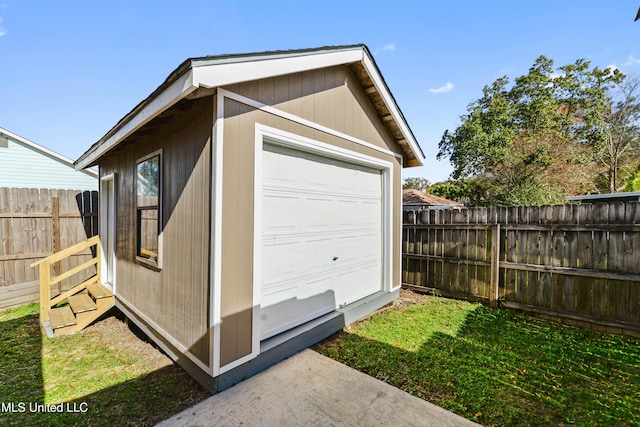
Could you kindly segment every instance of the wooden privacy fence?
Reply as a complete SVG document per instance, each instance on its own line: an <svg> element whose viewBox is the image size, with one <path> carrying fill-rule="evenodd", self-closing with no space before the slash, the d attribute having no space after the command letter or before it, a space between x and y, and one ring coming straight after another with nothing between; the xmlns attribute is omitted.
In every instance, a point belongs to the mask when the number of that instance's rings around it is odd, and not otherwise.
<svg viewBox="0 0 640 427"><path fill-rule="evenodd" d="M530 207L490 208L405 212L403 228L403 282L408 285L434 289L449 296L488 301L492 304L531 311L572 324L640 336L640 202L613 202L608 203Z"/></svg>
<svg viewBox="0 0 640 427"><path fill-rule="evenodd" d="M30 264L52 254L98 234L98 191L7 188L0 188L0 308L17 305L38 299L38 268L30 268ZM92 253L88 250L52 266L56 275L82 264L92 257ZM93 273L87 272L87 276L71 278L57 284L58 292L73 287Z"/></svg>

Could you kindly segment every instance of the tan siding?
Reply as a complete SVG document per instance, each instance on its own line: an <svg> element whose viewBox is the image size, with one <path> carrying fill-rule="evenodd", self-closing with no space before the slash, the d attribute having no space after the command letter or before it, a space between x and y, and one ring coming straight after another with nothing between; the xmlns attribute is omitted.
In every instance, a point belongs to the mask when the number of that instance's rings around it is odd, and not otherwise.
<svg viewBox="0 0 640 427"><path fill-rule="evenodd" d="M191 353L203 362L208 365L210 344L208 313L209 290L210 166L211 152L212 98L204 98L192 103L191 108L172 117L168 124L157 128L151 134L124 146L120 151L104 160L100 165L102 175L112 172L117 172L117 259L117 293L132 305L134 309L146 316L181 344L190 349ZM163 267L161 271L155 271L135 261L135 166L137 159L159 149L163 149Z"/></svg>
<svg viewBox="0 0 640 427"><path fill-rule="evenodd" d="M222 226L222 255L221 324L220 333L224 340L221 344L221 366L251 353L252 292L253 191L253 140L242 120L230 120L225 122L223 178ZM240 118L247 109L237 103L227 100L225 104L225 114ZM239 135L243 135L242 143L227 141L226 135ZM227 227L227 223L234 226Z"/></svg>
<svg viewBox="0 0 640 427"><path fill-rule="evenodd" d="M282 110L361 139L378 146L400 152L380 121L374 107L363 92L357 79L347 67L341 66L317 70L234 85L226 87L231 91L245 96L268 105L272 105Z"/></svg>
<svg viewBox="0 0 640 427"><path fill-rule="evenodd" d="M394 188L393 207L395 215L392 221L394 231L393 248L393 286L400 285L400 257L401 165L398 159L363 146L249 107L231 100L225 100L224 140L222 240L221 348L221 367L251 352L251 315L253 283L253 203L255 122L389 161L394 163L393 181ZM344 67L330 68L231 86L227 88L232 91L358 138L383 148L397 152L401 151L383 129L373 107L362 92L348 69Z"/></svg>

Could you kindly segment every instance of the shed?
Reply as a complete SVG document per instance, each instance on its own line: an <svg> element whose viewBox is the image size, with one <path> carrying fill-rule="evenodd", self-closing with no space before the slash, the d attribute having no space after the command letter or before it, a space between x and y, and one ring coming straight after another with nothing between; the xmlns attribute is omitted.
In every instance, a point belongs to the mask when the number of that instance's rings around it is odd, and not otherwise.
<svg viewBox="0 0 640 427"><path fill-rule="evenodd" d="M422 165L425 157L365 45L346 46L194 58L184 61L155 91L132 110L75 162L78 169L99 165L101 188L101 233L103 282L114 291L117 306L161 347L212 392L220 390L316 342L397 298L401 284L401 168Z"/></svg>
<svg viewBox="0 0 640 427"><path fill-rule="evenodd" d="M57 153L3 128L0 128L0 188L37 188L79 190L98 190L98 174L94 169L75 170L73 160Z"/></svg>

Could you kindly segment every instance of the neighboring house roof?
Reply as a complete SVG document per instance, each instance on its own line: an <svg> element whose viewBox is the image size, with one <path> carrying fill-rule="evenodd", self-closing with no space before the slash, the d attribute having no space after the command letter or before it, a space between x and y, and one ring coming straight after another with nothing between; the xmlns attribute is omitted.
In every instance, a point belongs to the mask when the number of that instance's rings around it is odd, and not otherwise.
<svg viewBox="0 0 640 427"><path fill-rule="evenodd" d="M424 155L396 102L385 82L368 48L362 44L357 45L326 47L309 49L212 56L187 59L148 97L139 104L75 162L75 167L80 169L94 165L98 159L144 125L181 100L195 95L194 92L212 90L227 85L301 72L333 66L344 65L352 65L353 70L389 132L403 150L404 166L419 166L424 164Z"/></svg>
<svg viewBox="0 0 640 427"><path fill-rule="evenodd" d="M463 206L461 203L444 198L425 193L421 191L414 189L403 189L403 205L415 205L438 206Z"/></svg>
<svg viewBox="0 0 640 427"><path fill-rule="evenodd" d="M98 190L98 173L91 169L76 171L72 160L5 129L0 127L0 187L31 188L66 189L79 190Z"/></svg>
<svg viewBox="0 0 640 427"><path fill-rule="evenodd" d="M623 201L640 201L640 192L622 192L618 193L596 194L591 195L587 195L569 196L565 200L572 201L591 203L604 202Z"/></svg>

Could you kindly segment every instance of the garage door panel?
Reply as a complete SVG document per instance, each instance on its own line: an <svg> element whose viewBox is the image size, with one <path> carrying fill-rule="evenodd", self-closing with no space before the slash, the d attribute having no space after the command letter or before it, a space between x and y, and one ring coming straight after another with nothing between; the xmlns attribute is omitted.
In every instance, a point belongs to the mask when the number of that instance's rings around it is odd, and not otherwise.
<svg viewBox="0 0 640 427"><path fill-rule="evenodd" d="M263 217L270 219L263 224L265 232L283 232L288 230L292 232L298 230L298 216L299 197L287 196L280 194L265 194L263 204Z"/></svg>
<svg viewBox="0 0 640 427"><path fill-rule="evenodd" d="M351 228L360 226L359 217L359 202L352 200L341 199L337 200L335 210L337 221L336 226L344 228L351 227Z"/></svg>
<svg viewBox="0 0 640 427"><path fill-rule="evenodd" d="M317 238L315 239L309 239L303 243L303 249L300 250L301 258L307 261L306 264L309 272L314 273L320 272L324 273L331 269L332 258L334 257L334 240L330 238ZM303 266L303 261L298 264Z"/></svg>
<svg viewBox="0 0 640 427"><path fill-rule="evenodd" d="M261 340L331 311L341 305L350 303L380 290L382 281L382 174L377 170L286 148L265 145L263 173L263 264L261 306Z"/></svg>
<svg viewBox="0 0 640 427"><path fill-rule="evenodd" d="M300 210L300 215L302 231L318 232L319 231L329 231L332 227L332 215L327 215L326 212L331 212L333 201L329 198L318 198L308 197L305 201L305 208Z"/></svg>
<svg viewBox="0 0 640 427"><path fill-rule="evenodd" d="M330 286L329 279L326 278L317 280L304 282L295 287L295 292L298 294L294 296L290 293L288 297L280 300L270 300L268 304L262 305L260 315L262 328L261 333L262 337L271 336L289 329L296 326L301 323L300 319L310 320L330 312L334 310L336 306L336 299L335 292L327 289Z"/></svg>
<svg viewBox="0 0 640 427"><path fill-rule="evenodd" d="M359 251L361 259L374 259L378 261L381 259L381 255L380 238L377 233L373 233L366 235L359 235Z"/></svg>
<svg viewBox="0 0 640 427"><path fill-rule="evenodd" d="M380 268L379 263L365 263L357 266L357 268L351 268L339 271L336 275L336 283L334 284L337 296L337 301L339 305L344 305L358 299L362 298L363 294L367 295L371 293L370 283L380 283Z"/></svg>
<svg viewBox="0 0 640 427"><path fill-rule="evenodd" d="M298 273L297 262L299 252L300 242L295 241L288 243L269 244L264 246L263 251L263 273L269 282L285 280L289 277L296 277Z"/></svg>
<svg viewBox="0 0 640 427"><path fill-rule="evenodd" d="M375 228L379 230L382 225L381 216L381 204L377 201L374 202L368 201L361 203L360 208L360 218L361 227L366 228Z"/></svg>

